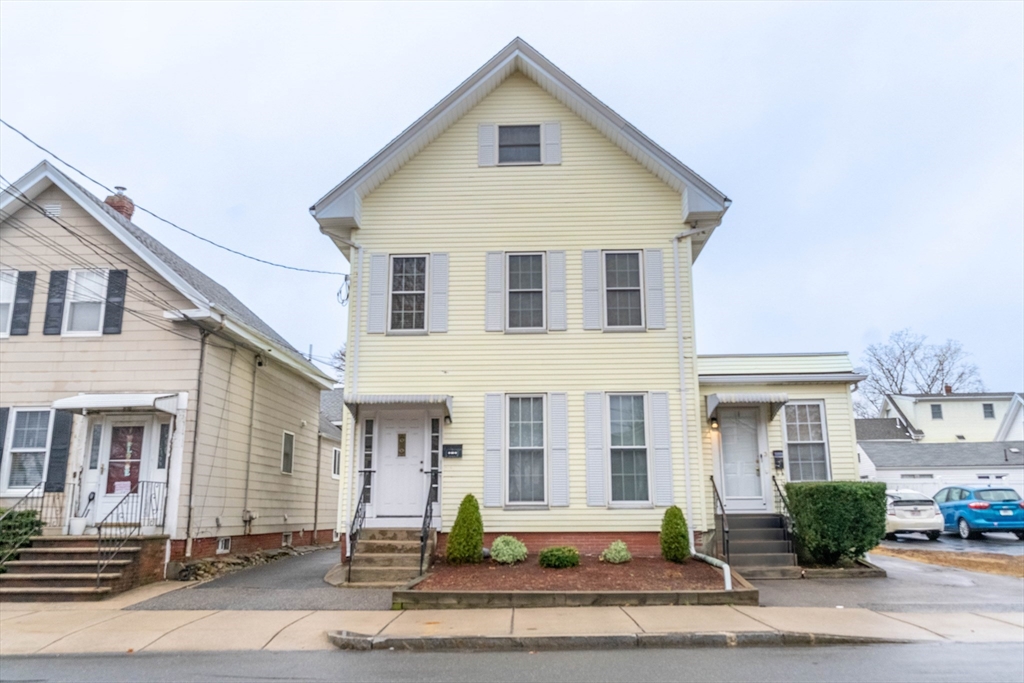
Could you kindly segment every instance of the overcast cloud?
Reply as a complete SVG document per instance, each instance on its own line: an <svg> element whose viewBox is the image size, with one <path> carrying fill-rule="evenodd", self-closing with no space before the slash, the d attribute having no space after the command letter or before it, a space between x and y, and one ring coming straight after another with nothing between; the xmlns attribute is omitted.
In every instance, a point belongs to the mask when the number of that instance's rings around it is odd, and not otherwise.
<svg viewBox="0 0 1024 683"><path fill-rule="evenodd" d="M108 185L124 184L136 202L199 233L257 256L308 267L347 271L349 267L309 216L308 207L519 34L585 87L733 199L734 204L695 266L698 349L704 353L850 350L856 360L865 346L907 326L935 341L953 337L965 343L990 390L1024 390L1024 3L642 4L465 4L5 3L0 8L0 116ZM344 341L343 312L335 297L341 278L278 271L230 256L142 215L135 221L231 290L297 347L325 357ZM0 134L0 173L13 181L44 155L5 129Z"/></svg>

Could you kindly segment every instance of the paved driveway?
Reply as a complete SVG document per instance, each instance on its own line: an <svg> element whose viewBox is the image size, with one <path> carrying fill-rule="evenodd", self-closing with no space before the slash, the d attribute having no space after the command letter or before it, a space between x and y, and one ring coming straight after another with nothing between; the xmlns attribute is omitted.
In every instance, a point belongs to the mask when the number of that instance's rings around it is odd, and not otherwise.
<svg viewBox="0 0 1024 683"><path fill-rule="evenodd" d="M760 591L760 605L765 606L859 607L883 611L904 612L1024 611L1024 579L974 572L870 554L868 560L887 571L888 578L868 579L762 580L751 581Z"/></svg>
<svg viewBox="0 0 1024 683"><path fill-rule="evenodd" d="M237 571L207 582L192 585L134 605L130 609L143 610L378 610L391 608L391 591L384 589L354 589L336 588L324 582L323 578L327 571L338 562L339 554L337 547L287 558Z"/></svg>
<svg viewBox="0 0 1024 683"><path fill-rule="evenodd" d="M953 551L995 553L1019 556L1024 555L1024 542L1017 538L1015 534L1004 532L983 534L981 538L965 540L954 534L944 534L936 541L929 541L924 534L911 534L899 535L895 541L884 540L881 545L887 547L931 551Z"/></svg>

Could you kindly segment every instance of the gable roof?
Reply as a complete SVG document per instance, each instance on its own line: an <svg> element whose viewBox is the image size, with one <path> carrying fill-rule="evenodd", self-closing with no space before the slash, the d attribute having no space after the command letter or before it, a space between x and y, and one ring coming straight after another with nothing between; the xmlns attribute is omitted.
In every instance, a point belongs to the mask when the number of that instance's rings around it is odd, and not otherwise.
<svg viewBox="0 0 1024 683"><path fill-rule="evenodd" d="M898 416L898 420L907 427L914 439L919 439L924 436L924 432L914 426L914 425L905 414L901 407L899 406L897 401L892 398L899 395L886 394L884 399L885 403L891 406L896 412Z"/></svg>
<svg viewBox="0 0 1024 683"><path fill-rule="evenodd" d="M921 400L937 401L940 400L978 400L993 399L1010 400L1015 396L1015 392L966 392L968 393L934 394L891 394L895 396L912 399L916 401Z"/></svg>
<svg viewBox="0 0 1024 683"><path fill-rule="evenodd" d="M856 437L857 441L875 441L914 440L906 428L902 426L897 418L871 418L869 419L855 419L855 425Z"/></svg>
<svg viewBox="0 0 1024 683"><path fill-rule="evenodd" d="M971 442L927 443L875 441L864 441L857 443L877 468L900 468L917 469L940 468L985 467L1024 467L1024 442ZM1006 449L1017 448L1019 453L1008 453Z"/></svg>
<svg viewBox="0 0 1024 683"><path fill-rule="evenodd" d="M359 227L361 199L380 185L514 73L523 73L581 118L589 123L644 167L682 195L682 219L710 229L701 236L694 236L694 259L732 202L725 195L599 100L518 36L475 72L470 77L312 206L309 210L326 234L346 232Z"/></svg>
<svg viewBox="0 0 1024 683"><path fill-rule="evenodd" d="M1017 392L1014 396L994 439L996 441L1005 440L1013 430L1016 424L1024 420L1024 397Z"/></svg>
<svg viewBox="0 0 1024 683"><path fill-rule="evenodd" d="M341 440L341 429L333 423L342 421L344 406L344 391L340 388L321 391L319 419L319 430L324 437L337 441Z"/></svg>
<svg viewBox="0 0 1024 683"><path fill-rule="evenodd" d="M45 159L0 194L0 210L6 218L24 205L20 195L32 200L52 184L62 190L197 307L198 311L178 311L179 317L195 320L210 318L238 328L235 332L248 332L246 341L261 351L267 351L290 367L318 383L332 387L334 380L308 361L279 334L225 288L196 268L51 164Z"/></svg>

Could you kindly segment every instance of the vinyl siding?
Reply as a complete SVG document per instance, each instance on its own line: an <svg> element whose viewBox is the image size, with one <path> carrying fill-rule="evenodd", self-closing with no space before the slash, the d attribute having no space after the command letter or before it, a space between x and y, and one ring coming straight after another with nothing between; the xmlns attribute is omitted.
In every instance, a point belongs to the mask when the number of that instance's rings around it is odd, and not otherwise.
<svg viewBox="0 0 1024 683"><path fill-rule="evenodd" d="M584 391L668 391L672 430L675 500L684 502L681 423L672 237L682 229L681 197L528 79L515 74L381 186L362 201L362 227L352 235L368 253L424 253L441 250L450 254L448 333L411 337L366 334L367 288L365 277L359 289L363 319L357 333L350 324L350 341L360 335L359 367L350 369L348 382L358 372L358 393L451 394L454 398L453 422L444 428L444 443L464 445L463 459L443 461L441 514L445 531L451 527L459 502L468 492L483 497L484 395L489 392L567 392L570 506L545 510L482 509L487 531L657 530L664 509L624 509L587 508L584 457ZM664 249L666 329L627 333L583 331L582 262L583 249L645 249ZM485 333L485 263L487 251L565 250L567 331L542 334ZM559 120L563 132L561 166L477 167L477 124L539 123ZM693 358L693 331L688 244L682 243L683 324L688 358ZM350 488L343 492L342 520L352 518ZM346 413L344 465L349 468L350 416ZM686 368L691 387L696 387L696 369L691 362ZM691 449L698 454L697 430L691 429ZM697 402L692 393L689 406L694 424Z"/></svg>
<svg viewBox="0 0 1024 683"><path fill-rule="evenodd" d="M910 400L900 406L913 422L915 427L925 431L920 443L951 442L959 441L956 435L963 435L966 442L993 441L1006 416L1011 403L1008 399L953 400L940 398L936 400L924 398L916 401ZM933 419L931 415L931 404L942 405L943 419ZM984 418L983 404L992 404L995 417L988 419Z"/></svg>

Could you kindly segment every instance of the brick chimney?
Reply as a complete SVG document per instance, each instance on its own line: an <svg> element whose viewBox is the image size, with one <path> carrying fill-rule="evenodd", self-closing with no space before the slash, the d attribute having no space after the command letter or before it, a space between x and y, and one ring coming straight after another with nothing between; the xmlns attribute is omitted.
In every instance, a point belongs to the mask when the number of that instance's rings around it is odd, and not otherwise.
<svg viewBox="0 0 1024 683"><path fill-rule="evenodd" d="M122 215L127 219L130 220L134 212L135 207L134 203L129 197L124 194L126 188L121 186L115 186L116 194L109 196L104 200L106 204Z"/></svg>
<svg viewBox="0 0 1024 683"><path fill-rule="evenodd" d="M945 395L951 395L953 394L953 390L951 386L947 384L944 387L944 391Z"/></svg>

